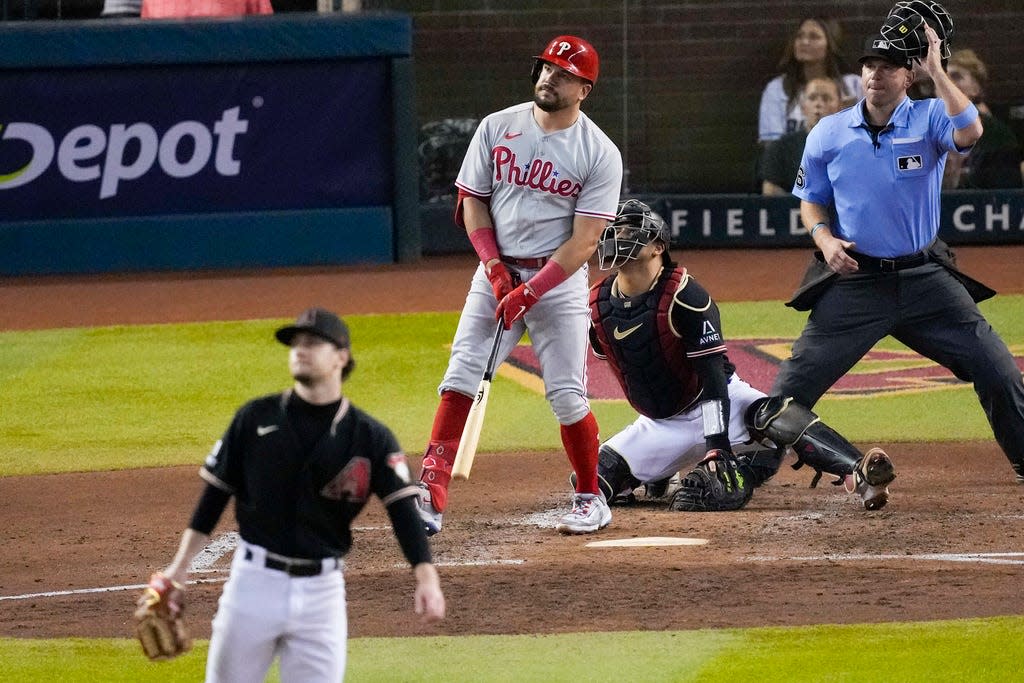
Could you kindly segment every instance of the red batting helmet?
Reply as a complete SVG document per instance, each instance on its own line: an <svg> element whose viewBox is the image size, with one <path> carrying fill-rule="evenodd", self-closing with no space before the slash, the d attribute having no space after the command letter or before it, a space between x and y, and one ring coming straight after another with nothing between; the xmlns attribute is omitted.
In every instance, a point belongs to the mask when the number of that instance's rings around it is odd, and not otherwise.
<svg viewBox="0 0 1024 683"><path fill-rule="evenodd" d="M557 66L574 75L588 81L593 85L597 80L599 69L599 59L598 54L592 45L587 41L579 37L568 35L562 35L551 40L543 52L535 57L535 63L532 73L532 80L535 84L539 77L542 62L547 62Z"/></svg>

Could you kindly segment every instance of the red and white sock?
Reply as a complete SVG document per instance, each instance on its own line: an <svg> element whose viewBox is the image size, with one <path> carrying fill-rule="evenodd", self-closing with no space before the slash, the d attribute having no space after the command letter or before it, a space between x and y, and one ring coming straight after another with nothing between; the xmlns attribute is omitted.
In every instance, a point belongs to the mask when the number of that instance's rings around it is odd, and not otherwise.
<svg viewBox="0 0 1024 683"><path fill-rule="evenodd" d="M597 470L599 447L599 430L597 422L591 411L584 418L571 425L562 425L560 429L562 442L571 464L576 474L576 493L599 493Z"/></svg>
<svg viewBox="0 0 1024 683"><path fill-rule="evenodd" d="M440 403L436 411L430 440L422 461L420 480L427 485L431 498L431 503L435 510L442 512L446 508L452 469L464 426L473 401L472 397L453 391L446 391L441 394Z"/></svg>

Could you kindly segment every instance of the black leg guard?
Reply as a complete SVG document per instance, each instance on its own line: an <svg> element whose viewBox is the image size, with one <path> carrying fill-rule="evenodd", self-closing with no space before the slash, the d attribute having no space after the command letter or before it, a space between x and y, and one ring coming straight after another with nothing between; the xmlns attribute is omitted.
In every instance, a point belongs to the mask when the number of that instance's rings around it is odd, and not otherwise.
<svg viewBox="0 0 1024 683"><path fill-rule="evenodd" d="M621 455L606 445L601 445L599 451L599 458L598 467L599 481L609 503L621 495L629 495L641 482L633 476L629 466ZM605 492L605 486L609 488Z"/></svg>
<svg viewBox="0 0 1024 683"><path fill-rule="evenodd" d="M616 503L631 502L632 490L642 483L633 476L627 463L617 452L603 444L599 450L598 475L598 482L600 490L609 504ZM576 478L575 471L569 477L570 486L575 490Z"/></svg>
<svg viewBox="0 0 1024 683"><path fill-rule="evenodd" d="M737 461L746 466L746 470L751 478L751 485L756 488L769 480L777 473L785 453L785 446L772 449L764 448L736 453Z"/></svg>
<svg viewBox="0 0 1024 683"><path fill-rule="evenodd" d="M749 407L745 417L750 434L758 439L768 439L781 446L792 447L798 459L794 469L806 464L816 470L817 474L810 485L815 487L823 472L835 475L840 479L835 484L841 484L846 475L852 474L863 456L852 444L825 423L813 412L789 398L773 396L756 401Z"/></svg>

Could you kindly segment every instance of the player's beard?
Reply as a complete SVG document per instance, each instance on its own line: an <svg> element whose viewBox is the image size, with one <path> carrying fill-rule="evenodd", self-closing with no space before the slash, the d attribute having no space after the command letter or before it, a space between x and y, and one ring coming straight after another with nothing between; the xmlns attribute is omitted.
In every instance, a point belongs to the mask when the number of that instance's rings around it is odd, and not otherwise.
<svg viewBox="0 0 1024 683"><path fill-rule="evenodd" d="M543 111L550 113L558 112L572 105L571 102L566 98L562 96L554 89L538 88L534 94L534 103ZM542 93L548 93L552 96L547 99L542 99Z"/></svg>

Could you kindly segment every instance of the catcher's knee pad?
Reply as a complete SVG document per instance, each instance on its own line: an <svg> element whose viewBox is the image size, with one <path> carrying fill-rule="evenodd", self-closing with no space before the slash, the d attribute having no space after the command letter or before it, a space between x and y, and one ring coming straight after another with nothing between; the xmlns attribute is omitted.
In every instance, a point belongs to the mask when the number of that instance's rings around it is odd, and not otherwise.
<svg viewBox="0 0 1024 683"><path fill-rule="evenodd" d="M853 472L862 455L852 444L825 423L812 411L788 397L773 396L757 400L750 405L745 415L748 431L759 440L767 439L780 446L793 448L798 460L794 468L807 464L819 473L812 482L812 486L816 485L822 471L842 478Z"/></svg>

